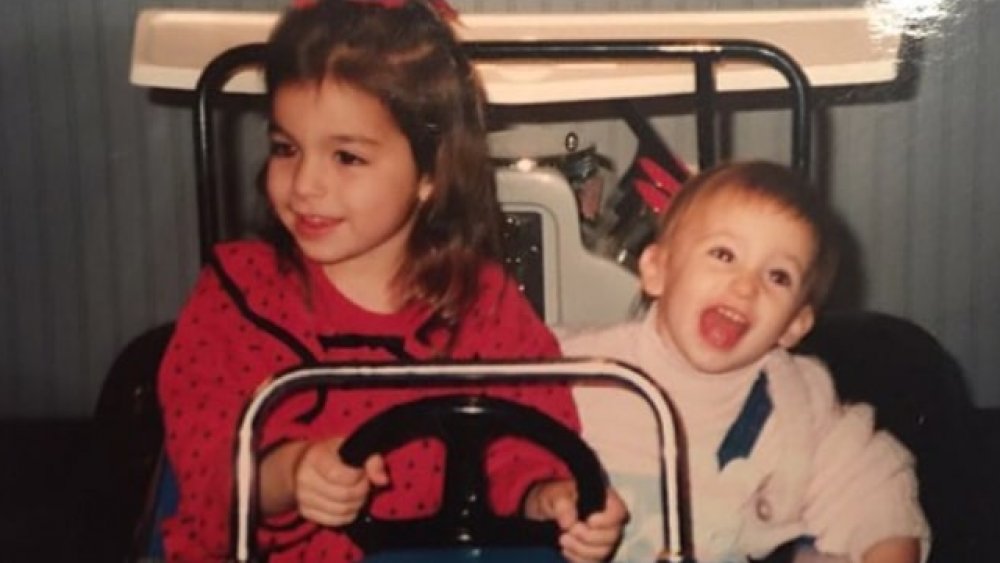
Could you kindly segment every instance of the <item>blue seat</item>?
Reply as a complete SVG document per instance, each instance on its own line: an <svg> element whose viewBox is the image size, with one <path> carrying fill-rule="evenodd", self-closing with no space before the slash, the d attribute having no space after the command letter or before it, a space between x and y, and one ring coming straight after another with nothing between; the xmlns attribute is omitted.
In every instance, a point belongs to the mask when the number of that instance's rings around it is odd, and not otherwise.
<svg viewBox="0 0 1000 563"><path fill-rule="evenodd" d="M95 529L89 533L93 560L112 561L135 560L146 552L145 537L139 538L136 534L149 526L145 514L150 511L154 479L158 474L162 456L163 431L161 410L156 395L156 376L159 364L174 330L173 322L150 328L132 340L115 359L103 383L94 413L94 477L91 484L95 498L92 503L97 514L88 519Z"/></svg>
<svg viewBox="0 0 1000 563"><path fill-rule="evenodd" d="M514 561L521 562L548 563L561 563L566 561L556 550L542 547L534 548L463 548L441 549L426 549L385 552L369 556L364 559L364 563L442 563L449 562L506 563Z"/></svg>
<svg viewBox="0 0 1000 563"><path fill-rule="evenodd" d="M166 457L162 456L158 465L150 512L146 519L146 529L141 531L139 535L139 542L145 537L145 557L151 559L163 559L165 555L162 530L162 522L176 512L179 499L179 493L175 475Z"/></svg>

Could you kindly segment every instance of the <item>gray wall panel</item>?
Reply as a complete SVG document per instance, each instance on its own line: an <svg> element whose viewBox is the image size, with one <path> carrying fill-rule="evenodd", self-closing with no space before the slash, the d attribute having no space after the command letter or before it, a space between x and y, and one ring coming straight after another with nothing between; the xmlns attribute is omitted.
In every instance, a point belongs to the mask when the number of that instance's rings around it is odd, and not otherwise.
<svg viewBox="0 0 1000 563"><path fill-rule="evenodd" d="M977 370L976 385L980 396L994 403L1000 403L1000 335L1000 215L1000 61L1000 35L996 32L1000 24L1000 2L993 0L983 4L974 32L978 42L975 52L975 66L978 71L978 82L974 104L979 114L980 127L970 149L975 154L974 181L976 191L974 246L970 266L974 271L971 298L974 304L973 319L972 351L967 363Z"/></svg>
<svg viewBox="0 0 1000 563"><path fill-rule="evenodd" d="M9 288L5 288L4 295L10 302L10 333L14 343L9 363L14 371L4 382L12 391L5 401L12 406L21 401L36 380L25 375L46 373L43 349L44 338L43 317L47 312L42 303L41 285L45 278L39 221L40 206L37 175L33 161L37 144L34 124L35 102L33 76L37 54L32 48L21 48L4 61L4 151L6 155L4 188L8 193L9 206L5 211L4 221L10 236L10 254L4 257L12 271ZM29 27L34 18L28 4L10 8L11 16L4 30L17 45L29 46L34 38Z"/></svg>

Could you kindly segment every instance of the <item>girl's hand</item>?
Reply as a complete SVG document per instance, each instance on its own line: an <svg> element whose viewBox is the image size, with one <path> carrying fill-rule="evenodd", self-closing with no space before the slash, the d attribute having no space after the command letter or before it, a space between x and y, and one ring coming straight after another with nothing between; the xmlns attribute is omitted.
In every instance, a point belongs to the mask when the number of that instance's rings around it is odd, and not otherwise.
<svg viewBox="0 0 1000 563"><path fill-rule="evenodd" d="M577 494L575 482L570 479L543 483L535 486L529 493L525 503L525 517L537 520L555 520L563 532L559 540L563 557L574 563L580 563L602 561L610 557L618 543L628 515L626 507L613 489L608 487L604 510L590 515L584 522L578 520L576 509Z"/></svg>
<svg viewBox="0 0 1000 563"><path fill-rule="evenodd" d="M344 438L336 437L310 444L302 454L294 470L294 496L299 513L306 519L325 526L341 526L354 521L360 509L366 500L373 486L378 487L387 485L389 480L383 457L377 454L370 456L360 470L345 464L339 455L339 448Z"/></svg>

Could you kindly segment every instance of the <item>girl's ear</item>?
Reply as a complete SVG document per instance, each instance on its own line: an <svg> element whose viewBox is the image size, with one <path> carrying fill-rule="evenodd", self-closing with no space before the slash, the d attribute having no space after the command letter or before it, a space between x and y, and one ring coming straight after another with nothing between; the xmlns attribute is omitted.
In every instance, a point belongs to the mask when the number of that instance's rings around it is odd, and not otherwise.
<svg viewBox="0 0 1000 563"><path fill-rule="evenodd" d="M651 297L659 297L663 290L665 279L665 275L667 256L668 251L658 242L654 242L647 246L641 254L638 263L638 267L641 287L644 293Z"/></svg>
<svg viewBox="0 0 1000 563"><path fill-rule="evenodd" d="M808 304L804 304L791 320L785 331L778 339L778 344L783 348L788 349L796 345L812 328L815 320L815 314L812 306Z"/></svg>
<svg viewBox="0 0 1000 563"><path fill-rule="evenodd" d="M434 187L433 178L427 174L421 176L418 182L417 200L421 203L426 202L434 192Z"/></svg>

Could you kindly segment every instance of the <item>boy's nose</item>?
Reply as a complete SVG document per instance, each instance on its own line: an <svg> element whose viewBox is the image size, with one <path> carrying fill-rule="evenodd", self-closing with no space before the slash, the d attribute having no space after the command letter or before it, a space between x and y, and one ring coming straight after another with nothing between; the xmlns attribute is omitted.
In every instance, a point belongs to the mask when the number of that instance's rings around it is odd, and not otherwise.
<svg viewBox="0 0 1000 563"><path fill-rule="evenodd" d="M738 296L749 297L755 296L759 288L758 277L752 272L744 271L735 275L731 283L732 289Z"/></svg>

